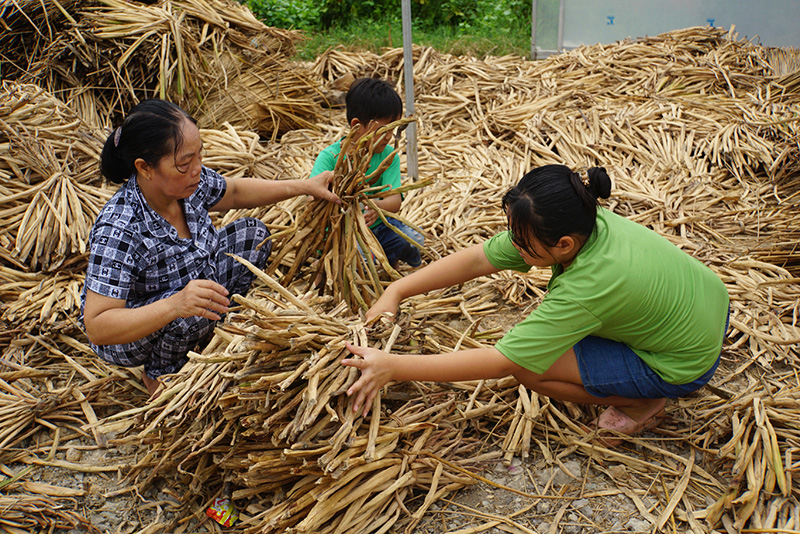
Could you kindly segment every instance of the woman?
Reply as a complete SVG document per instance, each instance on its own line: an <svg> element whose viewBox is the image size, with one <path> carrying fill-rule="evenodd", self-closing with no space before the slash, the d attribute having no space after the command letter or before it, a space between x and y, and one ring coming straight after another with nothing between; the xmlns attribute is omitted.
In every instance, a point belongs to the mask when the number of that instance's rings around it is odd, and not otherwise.
<svg viewBox="0 0 800 534"><path fill-rule="evenodd" d="M127 367L144 365L144 382L151 395L158 390L160 376L178 371L187 360L187 353L210 336L215 325L228 310L231 293L246 293L255 276L229 254L240 256L263 268L272 249L268 230L261 220L243 217L218 231L212 224L208 212L269 205L303 193L338 203L338 197L327 189L333 173L323 173L311 179L273 181L252 178L228 179L202 165L203 143L195 120L179 107L163 100L146 100L134 107L121 125L107 138L101 154L101 172L108 180L122 185L100 213L90 234L90 254L83 296L82 319L91 346L104 361Z"/></svg>
<svg viewBox="0 0 800 534"><path fill-rule="evenodd" d="M535 311L508 332L494 347L461 351L442 355L396 355L369 348L349 346L350 351L362 358L347 359L341 363L361 369L361 377L347 392L355 397L354 408L367 412L380 387L393 380L459 381L514 376L526 387L551 398L579 403L609 405L596 422L600 429L633 436L663 419L666 398L684 396L708 382L717 368L728 315L728 294L721 280L708 268L651 230L599 207L596 199L610 196L611 181L603 168L592 168L582 177L565 166L549 165L531 171L502 198L510 229L484 242L450 255L390 285L367 314L368 321L385 312L395 312L402 299L508 269L526 272L531 266L552 269L547 294Z"/></svg>

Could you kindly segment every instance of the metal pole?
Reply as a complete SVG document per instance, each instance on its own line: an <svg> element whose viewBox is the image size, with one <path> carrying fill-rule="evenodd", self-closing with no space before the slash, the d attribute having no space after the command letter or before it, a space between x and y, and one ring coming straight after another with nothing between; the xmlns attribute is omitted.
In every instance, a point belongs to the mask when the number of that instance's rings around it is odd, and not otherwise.
<svg viewBox="0 0 800 534"><path fill-rule="evenodd" d="M532 0L531 27L531 47L530 58L533 60L537 59L536 48L536 27L538 4L538 0Z"/></svg>
<svg viewBox="0 0 800 534"><path fill-rule="evenodd" d="M560 0L559 5L559 20L558 33L557 52L563 52L564 19L564 0Z"/></svg>
<svg viewBox="0 0 800 534"><path fill-rule="evenodd" d="M403 55L404 57L404 85L406 104L406 116L413 115L415 111L414 102L413 63L411 16L411 5L410 0L402 0ZM411 122L406 129L407 143L407 172L409 177L416 181L419 176L417 146L417 137L416 122Z"/></svg>

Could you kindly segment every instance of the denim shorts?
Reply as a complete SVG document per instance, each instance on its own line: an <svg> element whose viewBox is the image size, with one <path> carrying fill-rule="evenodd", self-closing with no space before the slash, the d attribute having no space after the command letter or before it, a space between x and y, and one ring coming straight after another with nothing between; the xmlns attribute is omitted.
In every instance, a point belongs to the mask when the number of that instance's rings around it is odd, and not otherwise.
<svg viewBox="0 0 800 534"><path fill-rule="evenodd" d="M574 346L580 374L585 389L592 395L599 397L620 396L626 398L676 398L684 396L700 388L710 380L719 365L719 356L709 370L696 380L686 384L677 385L666 382L631 349L623 343L593 336L588 336Z"/></svg>

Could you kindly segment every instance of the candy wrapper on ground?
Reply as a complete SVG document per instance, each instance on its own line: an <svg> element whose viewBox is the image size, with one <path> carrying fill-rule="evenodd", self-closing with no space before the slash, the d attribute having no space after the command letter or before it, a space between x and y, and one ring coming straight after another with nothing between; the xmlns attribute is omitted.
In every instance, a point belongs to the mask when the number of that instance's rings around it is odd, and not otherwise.
<svg viewBox="0 0 800 534"><path fill-rule="evenodd" d="M213 519L223 526L233 526L239 516L228 498L215 498L212 504L206 512L206 515Z"/></svg>

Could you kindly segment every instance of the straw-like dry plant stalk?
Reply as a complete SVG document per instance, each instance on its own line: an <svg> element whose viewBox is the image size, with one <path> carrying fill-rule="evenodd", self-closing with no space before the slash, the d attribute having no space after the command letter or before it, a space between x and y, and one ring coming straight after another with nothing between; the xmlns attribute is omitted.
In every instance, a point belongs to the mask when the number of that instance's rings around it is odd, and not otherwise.
<svg viewBox="0 0 800 534"><path fill-rule="evenodd" d="M3 117L0 121L0 132L8 142L6 150L0 153L0 168L8 169L15 177L5 185L7 194L0 198L4 236L13 247L11 251L16 261L33 269L55 269L86 253L91 225L108 196L90 183L98 179L97 165L101 133L87 125L73 112L50 94L34 86L4 82L0 97L0 111Z"/></svg>
<svg viewBox="0 0 800 534"><path fill-rule="evenodd" d="M8 47L0 56L9 61L11 78L40 84L87 111L86 120L102 126L118 123L127 111L141 99L157 97L171 100L197 116L205 127L216 127L225 121L272 137L299 126L309 127L319 119L321 96L312 87L302 67L289 64L288 59L294 52L294 44L300 37L298 32L267 27L239 2L228 0L133 2L114 0L90 2L23 2L21 6L8 7L17 39L8 42ZM88 94L102 112L93 113L87 100ZM250 92L245 99L242 93L246 88ZM20 64L19 57L26 57L25 64Z"/></svg>
<svg viewBox="0 0 800 534"><path fill-rule="evenodd" d="M296 225L285 239L272 261L272 268L267 272L273 272L287 254L293 253L293 262L280 281L285 285L292 282L300 270L307 266L309 259L316 259L315 266L310 271L313 280L321 280L325 287L324 292L333 295L336 302L345 301L353 312L359 309L366 310L384 290L377 268L382 268L394 280L401 276L388 261L381 246L364 221L363 210L366 205L376 211L381 221L387 223L386 216L392 216L409 225L402 217L379 208L372 200L372 194L379 198L384 186L374 185L396 156L398 148L386 157L373 172L366 174L377 143L384 134L415 120L411 118L403 118L360 136L359 127L353 128L341 142L341 150L335 164L332 190L342 201L341 206L320 199L307 204L296 220ZM391 190L392 194L400 194L428 185L431 181L421 181ZM420 246L398 231L394 231L416 246Z"/></svg>
<svg viewBox="0 0 800 534"><path fill-rule="evenodd" d="M59 440L94 430L131 428L144 450L131 474L138 490L147 486L154 471L188 482L184 522L229 480L236 483L235 504L254 520L246 529L366 530L379 524L412 527L432 502L475 477L478 438L495 457L528 456L535 469L556 465L575 453L616 485L593 493L546 485L539 499L606 498L609 492L629 500L654 529L691 532L797 530L797 425L791 421L800 335L800 297L797 218L800 94L794 55L761 47L716 28L692 28L645 39L585 47L535 63L511 56L481 60L414 47L420 176L436 179L426 188L407 191L402 213L423 227L432 259L481 242L506 226L499 199L528 169L559 162L579 170L598 165L607 167L615 186L605 206L658 232L717 272L731 294L731 324L720 368L709 387L672 405L659 433L614 450L604 449L581 427L595 415L593 410L540 398L512 381L392 386L385 391L375 418L353 419L339 390L352 377L336 365L344 338L361 342L360 324L345 313L374 297L390 276L376 284L369 266L339 265L332 258L358 260L358 247L344 239L329 244L328 263L310 261L325 245L318 230L338 216L337 228L368 235L359 224L358 195L341 193L351 211L316 212L304 199L292 199L268 210L248 210L268 224L277 241L270 267L283 286L268 277L233 310L207 349L173 378L158 401L95 424L103 407L131 406L130 393L140 385L135 371L111 369L94 357L77 330L75 296L82 277L81 233L68 227L109 196L107 189L82 187L95 184L98 147L75 122L77 116L96 129L119 122L109 117L144 95L155 94L158 78L176 83L179 63L174 38L182 39L189 69L199 61L192 46L220 49L214 73L234 88L231 62L258 63L247 47L248 30L216 31L228 14L214 1L200 24L191 9L173 1L165 20L176 25L142 39L94 36L76 3L60 2L76 23L61 15L49 17L52 33L31 2L16 2L33 12L38 31L14 14L14 28L27 28L25 69L63 90L59 103L46 91L3 87L0 148L0 202L6 228L0 234L3 367L4 441L11 445L38 431L54 451ZM550 273L536 270L524 275L508 272L402 303L398 331L375 329L366 342L400 352L438 353L490 343L537 305ZM309 174L314 155L347 132L304 116L315 128L282 133L242 131L235 123L204 131L209 165L233 176L298 177ZM333 81L346 73L401 80L403 59L400 49L379 55L334 49L294 79ZM41 417L26 420L35 395L61 400ZM0 463L26 462L41 461L50 451L12 451ZM328 273L327 297L304 295L318 273ZM113 16L105 3L96 30L113 32ZM356 154L337 170L344 177L364 161ZM29 253L24 263L15 250L20 227ZM436 429L417 422L431 407L438 418ZM74 242L62 250L53 236L65 231ZM116 4L122 21L138 3ZM559 529L567 509L559 508L550 529ZM358 509L369 509L374 523L359 522ZM69 400L64 387L77 388L85 398ZM25 216L52 228L33 231ZM191 70L196 85L211 78ZM269 69L297 67L288 63L269 63ZM62 273L41 271L47 260ZM268 86L283 76L270 70ZM208 23L205 42L196 32ZM3 48L3 57L25 55Z"/></svg>
<svg viewBox="0 0 800 534"><path fill-rule="evenodd" d="M223 479L234 483L233 498L251 514L246 533L286 532L363 532L388 528L403 516L402 502L421 490L429 496L415 516L418 521L427 507L440 497L476 480L466 473L500 454L483 450L485 445L468 431L472 420L505 410L505 404L492 400L484 407L483 395L433 388L422 400L406 385L391 387L373 402L372 415L365 419L355 412L345 392L358 376L358 371L339 364L348 354L344 342L370 343L361 324L346 317L347 305L342 303L326 315L313 310L328 297L297 296L245 261L265 286L250 297L234 297L242 310L217 331L217 337L202 354L193 354L185 371L170 378L167 388L152 405L116 414L98 428L121 430L135 424L130 440L148 443L154 453L142 459L132 472L143 489L153 477L173 468L186 475L190 490L202 495L204 488ZM374 343L390 351L402 331L397 325L378 334ZM452 331L437 338L454 346L465 342L460 332ZM207 462L208 455L218 456L213 465Z"/></svg>

